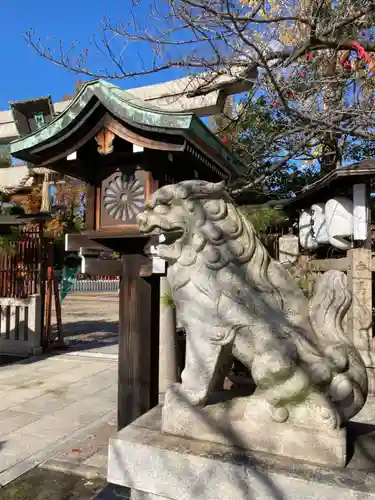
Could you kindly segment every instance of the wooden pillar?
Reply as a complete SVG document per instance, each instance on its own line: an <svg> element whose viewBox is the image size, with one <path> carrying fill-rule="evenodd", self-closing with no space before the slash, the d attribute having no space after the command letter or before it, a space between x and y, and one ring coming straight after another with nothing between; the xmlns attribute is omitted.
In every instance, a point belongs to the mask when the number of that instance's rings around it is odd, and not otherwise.
<svg viewBox="0 0 375 500"><path fill-rule="evenodd" d="M142 253L122 256L122 270L120 294L119 357L118 404L118 430L124 427L158 404L159 319L159 305L160 299L159 276L149 273L149 276L141 277Z"/></svg>

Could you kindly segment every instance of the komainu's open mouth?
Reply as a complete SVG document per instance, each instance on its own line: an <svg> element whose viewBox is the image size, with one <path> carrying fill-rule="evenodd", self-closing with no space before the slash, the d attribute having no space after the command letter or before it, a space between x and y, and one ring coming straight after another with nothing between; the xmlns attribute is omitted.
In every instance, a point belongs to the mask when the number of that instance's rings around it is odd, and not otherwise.
<svg viewBox="0 0 375 500"><path fill-rule="evenodd" d="M176 228L168 231L164 231L162 230L160 234L161 235L160 242L164 245L172 245L178 241L181 240L185 232L181 229Z"/></svg>
<svg viewBox="0 0 375 500"><path fill-rule="evenodd" d="M151 236L159 236L159 242L156 246L162 245L165 246L170 246L181 240L183 237L185 232L184 229L177 227L171 228L163 227L163 225L158 225L154 224L152 225L139 223L139 229L141 233L147 234Z"/></svg>

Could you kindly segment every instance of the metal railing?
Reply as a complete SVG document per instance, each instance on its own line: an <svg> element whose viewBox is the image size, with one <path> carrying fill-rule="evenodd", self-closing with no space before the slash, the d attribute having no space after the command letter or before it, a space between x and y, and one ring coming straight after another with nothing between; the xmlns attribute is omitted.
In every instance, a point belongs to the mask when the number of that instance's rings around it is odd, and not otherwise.
<svg viewBox="0 0 375 500"><path fill-rule="evenodd" d="M80 279L75 281L71 292L115 292L119 291L120 281L119 279Z"/></svg>

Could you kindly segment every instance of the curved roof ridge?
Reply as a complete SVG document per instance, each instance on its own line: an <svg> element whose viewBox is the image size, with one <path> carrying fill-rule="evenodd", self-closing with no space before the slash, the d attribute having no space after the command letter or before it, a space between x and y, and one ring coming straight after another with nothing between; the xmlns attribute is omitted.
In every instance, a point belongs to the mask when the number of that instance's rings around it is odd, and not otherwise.
<svg viewBox="0 0 375 500"><path fill-rule="evenodd" d="M134 95L130 92L103 80L93 80L84 83L79 92L67 107L50 122L38 130L22 138L10 142L10 151L13 156L32 163L39 162L39 149L48 149L49 145L63 140L64 130L68 134L74 132L101 107L103 108L103 117L106 110L120 121L147 131L172 135L178 134L195 143L205 144L207 148L211 150L217 161L226 163L230 169L240 176L244 171L244 167L240 161L218 138L200 119L193 111L170 110L161 108L147 102Z"/></svg>

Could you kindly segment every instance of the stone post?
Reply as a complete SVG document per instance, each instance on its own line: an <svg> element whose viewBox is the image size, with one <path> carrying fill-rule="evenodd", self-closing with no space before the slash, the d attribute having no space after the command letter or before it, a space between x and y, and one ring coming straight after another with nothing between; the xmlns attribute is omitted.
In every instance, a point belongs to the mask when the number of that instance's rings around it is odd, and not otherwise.
<svg viewBox="0 0 375 500"><path fill-rule="evenodd" d="M350 339L361 354L368 369L370 388L370 392L374 393L375 386L371 380L374 377L372 373L375 368L375 357L373 352L372 329L372 254L371 249L363 248L356 248L348 251L347 254L349 262L348 275L348 283L350 287L352 295L352 305L348 315L347 331Z"/></svg>
<svg viewBox="0 0 375 500"><path fill-rule="evenodd" d="M279 237L279 255L278 257L280 262L284 264L294 263L298 260L299 254L299 241L298 237L290 233L290 234Z"/></svg>
<svg viewBox="0 0 375 500"><path fill-rule="evenodd" d="M26 326L28 334L28 340L30 347L30 352L34 355L41 353L42 331L43 324L42 317L42 309L41 294L36 294L29 297L28 316L28 322ZM25 308L22 312L23 315L25 315Z"/></svg>
<svg viewBox="0 0 375 500"><path fill-rule="evenodd" d="M171 300L171 292L167 277L160 277L160 311L159 344L159 401L162 402L165 394L170 385L178 381L177 347L176 330L176 321L175 308Z"/></svg>

